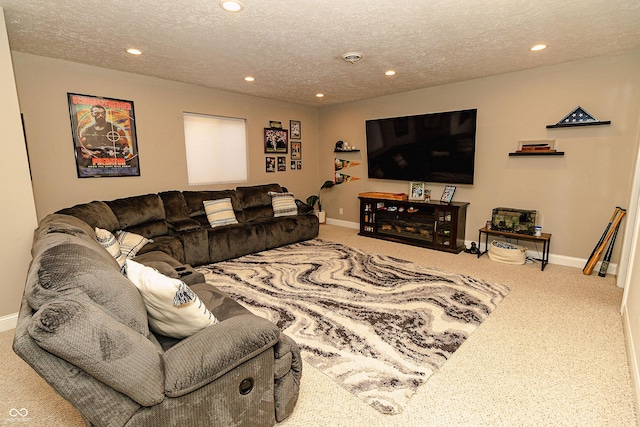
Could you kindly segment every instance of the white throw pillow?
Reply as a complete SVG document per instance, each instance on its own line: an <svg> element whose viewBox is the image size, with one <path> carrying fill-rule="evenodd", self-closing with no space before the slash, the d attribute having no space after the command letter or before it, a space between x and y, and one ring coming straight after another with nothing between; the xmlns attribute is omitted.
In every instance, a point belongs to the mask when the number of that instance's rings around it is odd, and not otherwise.
<svg viewBox="0 0 640 427"><path fill-rule="evenodd" d="M120 250L127 259L131 259L135 257L139 250L146 244L153 241L148 239L140 235L134 233L123 231L116 231L115 236L120 246Z"/></svg>
<svg viewBox="0 0 640 427"><path fill-rule="evenodd" d="M205 211L209 224L213 227L238 223L234 213L230 198L225 198L223 199L211 200L203 201Z"/></svg>
<svg viewBox="0 0 640 427"><path fill-rule="evenodd" d="M269 194L272 198L272 205L274 213L274 217L288 216L297 215L298 211L294 196L292 193L284 192L286 193L269 192Z"/></svg>
<svg viewBox="0 0 640 427"><path fill-rule="evenodd" d="M154 269L127 259L126 264L127 276L139 290L145 303L149 318L149 326L155 332L167 336L181 339L194 334L204 328L218 322L214 315L210 312L196 294L182 281L165 276Z"/></svg>
<svg viewBox="0 0 640 427"><path fill-rule="evenodd" d="M97 237L97 241L108 251L110 255L114 257L122 269L124 267L126 258L122 251L119 243L115 237L110 231L96 227L95 232Z"/></svg>

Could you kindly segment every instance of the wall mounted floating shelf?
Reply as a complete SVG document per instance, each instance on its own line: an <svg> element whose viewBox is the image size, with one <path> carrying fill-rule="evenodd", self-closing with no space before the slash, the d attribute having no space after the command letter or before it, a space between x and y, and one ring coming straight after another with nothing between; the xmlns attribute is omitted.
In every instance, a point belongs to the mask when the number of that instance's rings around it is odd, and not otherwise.
<svg viewBox="0 0 640 427"><path fill-rule="evenodd" d="M510 151L509 156L542 156L564 156L565 152L559 152L555 151L553 152L511 152Z"/></svg>
<svg viewBox="0 0 640 427"><path fill-rule="evenodd" d="M587 112L582 107L578 106L570 113L562 119L556 124L552 125L547 125L546 128L556 128L573 127L586 126L603 125L607 125L611 124L611 121L599 121L593 116Z"/></svg>
<svg viewBox="0 0 640 427"><path fill-rule="evenodd" d="M599 121L597 122L587 122L565 123L561 123L553 125L547 125L546 128L556 128L577 127L591 126L602 125L610 125L612 121Z"/></svg>

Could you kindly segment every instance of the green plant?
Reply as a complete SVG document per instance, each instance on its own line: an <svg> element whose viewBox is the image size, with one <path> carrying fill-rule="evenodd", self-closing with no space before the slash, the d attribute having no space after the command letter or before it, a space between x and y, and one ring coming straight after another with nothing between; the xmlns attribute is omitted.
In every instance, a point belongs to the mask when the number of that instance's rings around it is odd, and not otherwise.
<svg viewBox="0 0 640 427"><path fill-rule="evenodd" d="M326 188L330 188L334 186L335 184L332 180L328 180L323 183L318 192L317 195L313 195L309 196L306 200L306 204L314 208L316 203L318 204L318 210L322 212L322 208L320 195L322 190Z"/></svg>

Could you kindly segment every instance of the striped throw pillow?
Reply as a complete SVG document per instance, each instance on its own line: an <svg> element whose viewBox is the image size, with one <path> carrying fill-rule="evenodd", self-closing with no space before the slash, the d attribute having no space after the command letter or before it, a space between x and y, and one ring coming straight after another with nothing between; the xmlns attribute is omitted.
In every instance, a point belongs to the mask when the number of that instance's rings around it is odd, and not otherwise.
<svg viewBox="0 0 640 427"><path fill-rule="evenodd" d="M269 192L269 194L272 198L272 205L274 213L274 217L278 217L287 216L297 215L298 211L294 196L292 193L286 193Z"/></svg>
<svg viewBox="0 0 640 427"><path fill-rule="evenodd" d="M95 232L97 237L97 241L108 251L110 255L114 257L122 269L124 268L126 257L122 252L119 243L115 237L110 231L96 227Z"/></svg>
<svg viewBox="0 0 640 427"><path fill-rule="evenodd" d="M125 231L116 231L115 235L118 242L120 246L120 250L126 259L131 259L135 257L138 252L142 247L148 243L153 241L140 235L133 233Z"/></svg>
<svg viewBox="0 0 640 427"><path fill-rule="evenodd" d="M225 199L209 200L203 202L208 221L213 229L214 227L238 223L234 213L230 198L223 198Z"/></svg>

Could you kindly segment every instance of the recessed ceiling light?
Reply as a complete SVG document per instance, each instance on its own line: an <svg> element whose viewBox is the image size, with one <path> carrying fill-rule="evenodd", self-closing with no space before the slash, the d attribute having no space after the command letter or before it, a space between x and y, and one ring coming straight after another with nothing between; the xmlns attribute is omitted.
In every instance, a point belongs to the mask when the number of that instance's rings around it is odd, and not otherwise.
<svg viewBox="0 0 640 427"><path fill-rule="evenodd" d="M324 96L324 94L320 93L317 93L315 96L319 98L325 97Z"/></svg>
<svg viewBox="0 0 640 427"><path fill-rule="evenodd" d="M130 54L135 55L141 55L142 53L143 52L138 49L132 48L130 48L128 49L125 50Z"/></svg>
<svg viewBox="0 0 640 427"><path fill-rule="evenodd" d="M388 76L392 76L396 74L396 72L392 70L389 70L385 72L385 75Z"/></svg>
<svg viewBox="0 0 640 427"><path fill-rule="evenodd" d="M548 47L547 46L546 44L537 44L530 48L531 51L539 51L544 49Z"/></svg>
<svg viewBox="0 0 640 427"><path fill-rule="evenodd" d="M220 7L226 11L231 12L239 12L243 10L243 5L239 1L231 0L222 0L220 3Z"/></svg>
<svg viewBox="0 0 640 427"><path fill-rule="evenodd" d="M250 76L248 76L243 79L248 82L252 82L255 81L255 78Z"/></svg>

